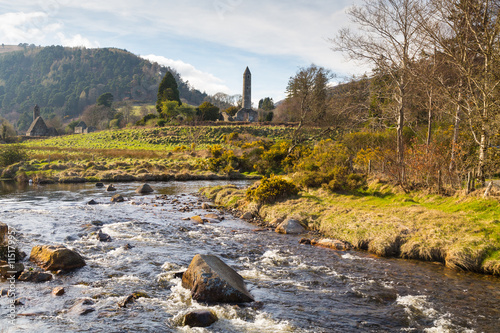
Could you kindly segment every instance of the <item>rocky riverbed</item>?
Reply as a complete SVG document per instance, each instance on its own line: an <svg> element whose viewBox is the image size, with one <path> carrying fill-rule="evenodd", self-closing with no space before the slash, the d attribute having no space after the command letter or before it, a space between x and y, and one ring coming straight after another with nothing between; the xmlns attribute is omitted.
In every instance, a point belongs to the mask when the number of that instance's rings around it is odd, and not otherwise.
<svg viewBox="0 0 500 333"><path fill-rule="evenodd" d="M343 248L337 250L300 244L301 239L316 239L318 234L277 234L273 228L248 222L227 212L215 210L210 203L194 194L200 187L219 183L201 182L149 183L155 192L146 195L135 193L140 183L115 183L113 192L87 184L8 187L0 196L0 220L11 228L16 246L28 256L22 260L25 272L41 270L54 278L43 282L15 281L14 290L16 303L14 322L7 320L10 313L9 281L0 282L0 288L6 292L0 303L1 329L6 332L81 332L85 331L104 332L138 331L151 332L393 332L409 331L448 332L494 332L498 324L500 304L500 282L497 278L457 272L429 263L379 258L372 255ZM243 278L245 287L253 300L249 303L214 303L193 299L193 285L183 284L182 275L197 254L216 257ZM36 261L28 260L33 248L40 245L62 245L79 253L85 261L85 266L67 271L44 271ZM186 321L194 316L210 322L205 328L190 328ZM112 203L110 198L116 194L122 195L125 201ZM209 265L219 267L216 259L209 259ZM246 186L246 182L235 182L236 187Z"/></svg>

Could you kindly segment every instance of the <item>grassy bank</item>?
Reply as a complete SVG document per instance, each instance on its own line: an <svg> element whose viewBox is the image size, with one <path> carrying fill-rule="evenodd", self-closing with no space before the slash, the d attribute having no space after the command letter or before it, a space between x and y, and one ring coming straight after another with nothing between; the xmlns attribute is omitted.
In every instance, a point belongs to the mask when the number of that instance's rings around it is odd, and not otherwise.
<svg viewBox="0 0 500 333"><path fill-rule="evenodd" d="M358 249L366 250L381 256L390 256L440 262L449 267L459 269L489 274L500 275L500 205L498 199L484 199L473 196L445 197L421 193L405 194L379 181L372 181L367 191L354 194L333 194L320 189L300 192L297 196L271 204L256 204L245 199L245 191L231 186L208 188L203 189L203 194L220 205L245 212L249 211L269 223L277 218L293 217L301 221L303 225L312 230L318 230L326 237L347 241Z"/></svg>

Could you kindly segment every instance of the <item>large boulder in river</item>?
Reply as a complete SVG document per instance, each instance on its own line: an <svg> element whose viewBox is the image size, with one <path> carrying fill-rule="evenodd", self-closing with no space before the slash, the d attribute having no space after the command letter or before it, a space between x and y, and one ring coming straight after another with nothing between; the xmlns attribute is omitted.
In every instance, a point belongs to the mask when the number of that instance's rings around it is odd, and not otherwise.
<svg viewBox="0 0 500 333"><path fill-rule="evenodd" d="M154 191L149 184L143 184L137 188L135 192L141 194L146 194L154 192Z"/></svg>
<svg viewBox="0 0 500 333"><path fill-rule="evenodd" d="M32 249L29 260L35 263L45 270L56 271L60 270L67 271L85 266L85 262L80 254L61 245L56 246L52 245L43 245L41 246L36 246Z"/></svg>
<svg viewBox="0 0 500 333"><path fill-rule="evenodd" d="M301 225L299 221L294 219L286 219L286 220L279 224L277 228L274 230L278 233L287 234L301 234L305 232L306 232L305 228Z"/></svg>
<svg viewBox="0 0 500 333"><path fill-rule="evenodd" d="M235 303L254 302L253 298L246 288L244 280L239 274L217 257L212 255L203 255L197 254L192 260L187 270L183 275L182 280L182 286L191 290L191 295L193 299L201 302L212 303Z"/></svg>

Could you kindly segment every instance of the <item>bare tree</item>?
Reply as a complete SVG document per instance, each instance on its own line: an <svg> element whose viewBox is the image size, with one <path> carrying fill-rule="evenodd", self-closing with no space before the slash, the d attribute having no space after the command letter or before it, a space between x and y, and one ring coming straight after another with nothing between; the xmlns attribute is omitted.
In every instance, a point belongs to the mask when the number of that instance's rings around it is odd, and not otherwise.
<svg viewBox="0 0 500 333"><path fill-rule="evenodd" d="M398 179L400 183L404 183L404 152L403 131L408 94L407 90L411 73L411 64L419 55L424 46L424 40L422 40L416 14L422 12L422 7L423 0L365 0L362 6L353 6L347 11L352 22L358 26L359 30L355 32L346 28L341 30L336 38L329 40L334 44L332 50L346 52L350 59L366 61L372 65L385 75L391 78L392 84L392 98L396 102L394 111L397 121L397 151Z"/></svg>
<svg viewBox="0 0 500 333"><path fill-rule="evenodd" d="M304 139L301 138L303 126L328 126L331 124L325 123L328 105L327 101L328 99L327 89L328 83L333 76L330 71L322 67L312 65L307 68L301 68L294 77L290 78L287 88L287 103L290 108L289 113L292 113L292 120L298 121L298 125L295 130L292 139L293 144L290 152Z"/></svg>
<svg viewBox="0 0 500 333"><path fill-rule="evenodd" d="M491 134L498 132L498 124L493 120L498 116L500 106L498 98L500 85L500 77L498 69L500 65L500 3L496 0L431 0L429 6L432 19L426 18L421 20L422 25L438 51L457 73L459 78L453 86L445 75L438 76L439 81L448 93L448 97L456 106L457 112L456 116L455 133L458 133L460 114L464 115L469 124L473 138L478 147L477 169L479 178L484 182L484 169L488 144L488 139Z"/></svg>

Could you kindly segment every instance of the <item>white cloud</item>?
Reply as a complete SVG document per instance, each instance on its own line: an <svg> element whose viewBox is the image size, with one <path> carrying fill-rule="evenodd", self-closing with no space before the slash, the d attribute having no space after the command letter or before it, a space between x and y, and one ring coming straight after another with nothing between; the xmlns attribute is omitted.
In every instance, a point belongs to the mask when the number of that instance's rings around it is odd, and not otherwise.
<svg viewBox="0 0 500 333"><path fill-rule="evenodd" d="M58 32L60 33L57 33L57 37L59 38L61 45L71 47L85 47L90 48L99 47L99 43L97 42L91 42L89 39L85 38L79 34L77 34L71 37L66 37L62 32Z"/></svg>
<svg viewBox="0 0 500 333"><path fill-rule="evenodd" d="M224 84L224 81L216 77L212 74L200 71L192 65L179 60L168 59L166 57L154 55L146 55L140 57L174 69L181 74L183 79L189 81L190 85L199 90L207 92L209 94L213 94L220 92L229 93L230 89Z"/></svg>
<svg viewBox="0 0 500 333"><path fill-rule="evenodd" d="M48 12L13 12L0 15L0 39L5 44L33 43L42 45L53 44L60 44L64 46L75 47L83 46L86 47L99 47L99 42L92 42L80 34L76 34L68 37L61 31L65 28L63 24L54 20Z"/></svg>
<svg viewBox="0 0 500 333"><path fill-rule="evenodd" d="M0 37L4 43L8 43L17 44L23 42L31 43L44 38L48 34L56 31L61 28L61 25L57 23L48 23L48 15L42 12L31 12L27 13L23 12L13 12L11 13L7 13L0 15Z"/></svg>
<svg viewBox="0 0 500 333"><path fill-rule="evenodd" d="M353 3L360 3L362 0L339 0L335 1L313 0L306 1L300 0L281 2L262 0L245 1L241 0L213 0L209 1L193 0L178 1L166 0L149 5L131 0L97 0L75 1L65 0L65 4L55 11L78 14L85 11L86 17L74 23L100 32L116 35L121 31L128 34L144 34L162 39L164 36L180 38L186 37L261 55L268 55L294 57L302 59L303 63L313 63L330 68L337 72L360 72L359 66L345 62L342 54L331 51L328 39L334 37L340 28L350 24L344 10ZM108 20L95 20L100 16L108 17ZM67 24L73 24L66 18Z"/></svg>

